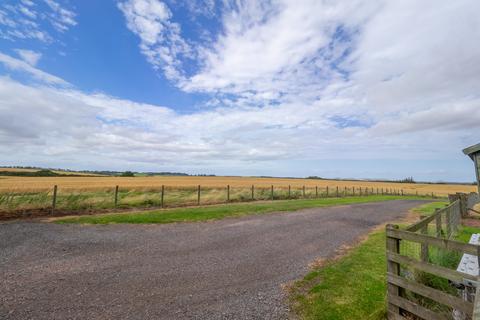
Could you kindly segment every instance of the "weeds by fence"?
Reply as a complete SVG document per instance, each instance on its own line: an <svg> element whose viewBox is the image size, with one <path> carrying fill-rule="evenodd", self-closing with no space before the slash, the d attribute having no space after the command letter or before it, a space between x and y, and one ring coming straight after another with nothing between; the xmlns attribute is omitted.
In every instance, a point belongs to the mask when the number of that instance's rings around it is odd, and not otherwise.
<svg viewBox="0 0 480 320"><path fill-rule="evenodd" d="M189 206L265 200L311 199L318 198L381 195L413 196L436 197L432 194L410 194L401 189L354 187L327 187L323 188L305 186L294 188L290 185L281 187L272 185L269 187L253 185L249 187L232 187L228 185L223 188L203 187L199 185L195 187L172 187L162 186L158 188L140 189L128 189L117 185L109 189L95 190L63 190L54 186L50 191L36 192L18 192L0 193L0 212L3 216L28 215L35 213L54 214L67 211L74 212L136 208L159 208Z"/></svg>
<svg viewBox="0 0 480 320"><path fill-rule="evenodd" d="M390 225L386 226L387 268L387 285L388 313L389 319L471 319L473 314L474 306L471 293L476 291L468 287L478 282L479 277L478 269L475 274L456 271L463 254L470 254L480 258L480 246L473 244L456 241L455 237L461 222L461 217L467 215L466 211L478 202L478 194L471 194L464 197L459 197L447 206L426 217L402 230L398 226Z"/></svg>

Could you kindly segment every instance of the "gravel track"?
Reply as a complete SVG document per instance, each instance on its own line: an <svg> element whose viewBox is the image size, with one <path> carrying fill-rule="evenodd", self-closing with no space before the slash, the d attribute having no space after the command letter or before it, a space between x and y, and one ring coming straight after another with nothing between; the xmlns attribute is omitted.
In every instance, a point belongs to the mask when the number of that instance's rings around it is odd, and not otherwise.
<svg viewBox="0 0 480 320"><path fill-rule="evenodd" d="M12 222L0 224L0 319L288 319L289 313L282 285L299 278L308 272L308 264L318 257L331 257L340 246L353 243L360 236L376 225L402 217L410 209L427 201L396 200L393 201L301 210L296 212L259 215L210 222L155 225L106 225L100 226L60 225L36 222Z"/></svg>

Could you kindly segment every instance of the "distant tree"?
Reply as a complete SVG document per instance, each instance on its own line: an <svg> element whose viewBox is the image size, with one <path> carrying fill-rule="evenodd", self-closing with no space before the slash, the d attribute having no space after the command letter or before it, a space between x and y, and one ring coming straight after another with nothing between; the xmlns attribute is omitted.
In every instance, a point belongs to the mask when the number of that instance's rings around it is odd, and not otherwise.
<svg viewBox="0 0 480 320"><path fill-rule="evenodd" d="M400 180L397 182L404 183L416 183L416 181L412 178L414 177L407 177L407 178Z"/></svg>
<svg viewBox="0 0 480 320"><path fill-rule="evenodd" d="M124 177L133 177L135 176L134 172L128 171L126 171L122 173L121 176Z"/></svg>

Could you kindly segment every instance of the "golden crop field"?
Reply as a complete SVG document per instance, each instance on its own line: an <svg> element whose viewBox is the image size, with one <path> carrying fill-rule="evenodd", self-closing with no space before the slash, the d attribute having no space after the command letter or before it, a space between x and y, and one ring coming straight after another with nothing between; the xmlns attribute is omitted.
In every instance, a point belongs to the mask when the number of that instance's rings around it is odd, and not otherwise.
<svg viewBox="0 0 480 320"><path fill-rule="evenodd" d="M67 177L22 177L4 176L0 174L0 192L25 191L23 192L49 190L56 184L60 190L84 190L107 189L114 188L117 184L121 188L137 190L160 188L163 184L167 187L194 187L198 185L207 188L223 188L230 184L230 188L240 187L247 188L253 185L257 188L266 188L272 185L276 188L287 188L290 184L291 188L324 188L329 187L332 191L338 186L340 190L353 187L358 188L378 188L402 190L406 193L413 194L418 191L419 194L429 194L434 193L439 196L443 196L457 192L476 192L476 186L472 185L403 183L360 181L281 178L235 177L174 176L130 177Z"/></svg>

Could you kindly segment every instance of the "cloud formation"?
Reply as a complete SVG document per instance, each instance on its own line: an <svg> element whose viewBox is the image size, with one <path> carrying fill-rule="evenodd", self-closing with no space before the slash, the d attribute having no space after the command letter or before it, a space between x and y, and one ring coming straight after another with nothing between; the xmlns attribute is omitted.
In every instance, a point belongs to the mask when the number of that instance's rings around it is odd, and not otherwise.
<svg viewBox="0 0 480 320"><path fill-rule="evenodd" d="M17 49L14 51L16 51L22 60L33 66L35 66L41 57L42 55L41 53L35 52L31 50L21 49Z"/></svg>
<svg viewBox="0 0 480 320"><path fill-rule="evenodd" d="M18 1L5 0L0 6L0 38L12 41L19 40L24 40L31 39L46 43L54 41L53 32L58 32L62 33L69 30L72 27L76 25L75 14L72 10L66 8L56 1L52 0L45 0L36 2L29 0L22 0ZM41 26L41 22L47 22L50 27L49 30Z"/></svg>
<svg viewBox="0 0 480 320"><path fill-rule="evenodd" d="M164 3L157 0L129 0L118 4L119 9L124 13L127 23L128 28L133 32L138 35L141 41L140 48L142 52L156 69L162 69L166 77L171 80L181 79L182 75L179 70L181 56L186 58L189 54L190 48L180 35L180 25L171 21L172 13Z"/></svg>

